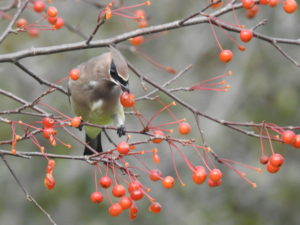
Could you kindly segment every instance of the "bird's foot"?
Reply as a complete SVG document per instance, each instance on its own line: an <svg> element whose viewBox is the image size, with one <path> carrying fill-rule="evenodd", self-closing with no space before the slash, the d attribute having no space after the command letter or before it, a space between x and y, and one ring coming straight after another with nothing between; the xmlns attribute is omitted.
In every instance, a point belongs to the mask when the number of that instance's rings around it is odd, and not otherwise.
<svg viewBox="0 0 300 225"><path fill-rule="evenodd" d="M123 125L122 124L119 128L118 126L117 133L119 136L120 137L126 134L125 126Z"/></svg>

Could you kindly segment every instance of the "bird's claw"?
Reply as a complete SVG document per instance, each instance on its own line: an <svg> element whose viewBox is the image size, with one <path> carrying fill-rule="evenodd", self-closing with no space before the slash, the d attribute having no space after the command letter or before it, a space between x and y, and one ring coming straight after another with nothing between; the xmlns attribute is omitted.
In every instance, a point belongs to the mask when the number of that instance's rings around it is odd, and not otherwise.
<svg viewBox="0 0 300 225"><path fill-rule="evenodd" d="M122 125L117 129L117 133L119 136L120 137L126 134L125 126L123 125Z"/></svg>

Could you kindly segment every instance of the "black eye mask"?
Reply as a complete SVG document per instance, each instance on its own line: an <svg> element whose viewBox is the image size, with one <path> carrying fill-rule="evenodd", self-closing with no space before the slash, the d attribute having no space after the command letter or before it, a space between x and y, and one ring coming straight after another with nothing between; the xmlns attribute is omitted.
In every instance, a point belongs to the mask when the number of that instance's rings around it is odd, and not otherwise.
<svg viewBox="0 0 300 225"><path fill-rule="evenodd" d="M128 85L128 81L123 79L120 75L119 77L116 67L116 66L113 60L112 60L110 68L110 74L113 79L118 82L124 86L127 86Z"/></svg>

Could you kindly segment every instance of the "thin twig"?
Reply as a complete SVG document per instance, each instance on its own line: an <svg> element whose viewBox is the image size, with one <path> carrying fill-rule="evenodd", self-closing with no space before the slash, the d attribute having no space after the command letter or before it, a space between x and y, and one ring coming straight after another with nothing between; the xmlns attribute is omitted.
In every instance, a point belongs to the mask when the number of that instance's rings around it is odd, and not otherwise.
<svg viewBox="0 0 300 225"><path fill-rule="evenodd" d="M27 200L33 203L42 213L46 215L51 223L51 224L56 225L58 224L53 220L53 219L49 213L31 196L25 188L19 179L16 175L15 173L5 158L2 152L0 155L2 160L6 166L17 183L18 185L21 189L25 195Z"/></svg>

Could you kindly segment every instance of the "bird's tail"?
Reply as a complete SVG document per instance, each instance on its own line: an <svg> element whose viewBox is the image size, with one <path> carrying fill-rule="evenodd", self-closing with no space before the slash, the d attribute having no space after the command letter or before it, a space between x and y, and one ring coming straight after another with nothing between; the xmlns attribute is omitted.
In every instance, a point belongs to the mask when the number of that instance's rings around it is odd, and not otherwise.
<svg viewBox="0 0 300 225"><path fill-rule="evenodd" d="M96 138L90 138L86 133L86 142L87 144L98 152L102 152L103 151L101 141L101 133L100 131ZM94 152L86 146L85 145L84 154L85 155L91 155L96 153Z"/></svg>

